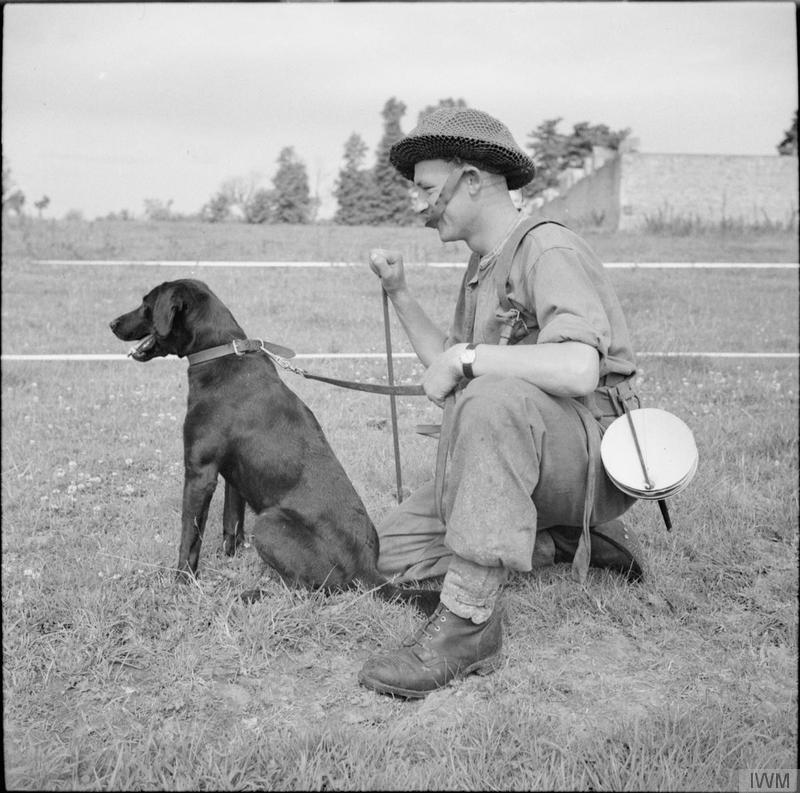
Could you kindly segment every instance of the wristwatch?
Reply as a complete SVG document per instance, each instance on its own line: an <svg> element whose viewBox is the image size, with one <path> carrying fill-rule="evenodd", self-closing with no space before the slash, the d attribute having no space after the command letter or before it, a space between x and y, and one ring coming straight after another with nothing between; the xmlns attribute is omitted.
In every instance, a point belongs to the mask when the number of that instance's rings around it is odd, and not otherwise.
<svg viewBox="0 0 800 793"><path fill-rule="evenodd" d="M469 379L473 379L475 377L472 366L476 359L476 344L469 343L460 355L460 361L462 368L463 376Z"/></svg>

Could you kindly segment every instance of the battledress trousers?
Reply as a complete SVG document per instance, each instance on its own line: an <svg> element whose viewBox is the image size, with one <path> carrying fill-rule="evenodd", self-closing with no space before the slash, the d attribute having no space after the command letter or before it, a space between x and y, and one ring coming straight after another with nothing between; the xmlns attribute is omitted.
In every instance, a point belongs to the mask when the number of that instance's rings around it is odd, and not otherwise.
<svg viewBox="0 0 800 793"><path fill-rule="evenodd" d="M507 285L507 296L518 310L519 320L513 329L509 344L579 341L597 348L600 358L600 388L587 399L554 397L526 380L484 375L473 380L457 393L450 435L448 464L441 505L436 503L433 482L418 489L379 524L381 572L406 582L445 574L441 601L457 614L478 623L488 620L508 571L524 572L556 560L560 539L576 537L583 522L589 455L594 455L594 493L589 525L598 527L620 517L634 501L611 484L599 458L600 439L605 428L619 415L619 404L609 398L606 386L626 384L631 408L639 404L630 386L636 368L623 312L600 261L582 239L565 227L549 223L528 233L514 254ZM467 342L498 344L505 321L493 275L496 253L483 258L473 256L463 279L447 344Z"/></svg>

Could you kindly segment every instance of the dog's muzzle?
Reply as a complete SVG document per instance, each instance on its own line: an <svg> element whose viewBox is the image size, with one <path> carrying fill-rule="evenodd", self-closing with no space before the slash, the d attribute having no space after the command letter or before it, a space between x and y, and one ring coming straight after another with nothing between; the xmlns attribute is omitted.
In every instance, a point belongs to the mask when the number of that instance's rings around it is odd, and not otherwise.
<svg viewBox="0 0 800 793"><path fill-rule="evenodd" d="M127 356L139 361L145 360L147 352L151 350L154 347L156 340L155 334L149 334L142 339L128 351Z"/></svg>

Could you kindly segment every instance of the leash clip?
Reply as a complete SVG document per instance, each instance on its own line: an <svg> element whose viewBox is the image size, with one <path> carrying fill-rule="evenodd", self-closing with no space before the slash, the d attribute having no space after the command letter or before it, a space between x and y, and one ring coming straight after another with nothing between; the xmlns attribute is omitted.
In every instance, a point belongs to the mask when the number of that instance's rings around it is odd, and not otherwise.
<svg viewBox="0 0 800 793"><path fill-rule="evenodd" d="M307 373L302 369L292 364L289 360L266 348L263 339L257 339L261 350L263 352L283 369L302 376L305 377Z"/></svg>
<svg viewBox="0 0 800 793"><path fill-rule="evenodd" d="M240 352L238 347L237 346L237 340L233 338L232 342L233 350L236 355L240 357L244 355L245 351L244 350Z"/></svg>

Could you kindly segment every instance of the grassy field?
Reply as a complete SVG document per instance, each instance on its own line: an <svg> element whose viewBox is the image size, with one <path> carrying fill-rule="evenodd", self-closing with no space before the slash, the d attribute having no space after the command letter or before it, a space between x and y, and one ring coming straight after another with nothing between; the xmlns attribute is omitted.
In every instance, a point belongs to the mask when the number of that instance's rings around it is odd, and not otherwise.
<svg viewBox="0 0 800 793"><path fill-rule="evenodd" d="M674 530L666 533L654 504L637 503L629 517L648 554L654 577L644 586L626 587L613 576L592 571L586 588L576 585L564 565L513 578L506 592L505 665L497 674L461 682L416 703L401 702L359 688L355 672L375 648L392 646L419 618L411 611L356 592L327 597L283 588L249 548L232 560L221 554L220 497L213 504L196 586L174 586L182 477L181 425L186 399L185 362L4 362L2 369L2 563L5 785L17 789L466 789L735 790L738 769L797 768L798 360L794 359L662 358L645 354L666 351L796 352L798 347L798 273L792 270L610 270L625 307L640 360L639 385L645 404L675 411L694 429L700 453L700 469L691 487L670 501ZM106 258L363 260L372 245L402 248L410 261L457 260L461 254L423 230L112 224L32 224L3 231L2 306L3 353L125 353L106 325L161 280L193 276L207 281L250 333L309 352L383 351L381 307L375 279L364 269L278 270L35 265L32 258ZM394 477L387 400L286 376L287 382L314 411L375 520L393 506ZM607 261L798 261L794 234L687 238L595 236L592 241ZM414 433L414 424L438 421L438 410L422 398L400 399L404 483L412 490L432 476L434 443ZM460 271L412 268L408 276L433 317L446 325ZM338 377L384 380L384 363L361 360L316 360L307 367ZM236 594L257 584L270 596L246 608ZM418 380L419 365L400 359L399 378ZM395 349L409 349L395 326Z"/></svg>
<svg viewBox="0 0 800 793"><path fill-rule="evenodd" d="M389 247L403 249L407 262L466 261L466 248L463 243L440 244L436 233L422 227L386 228L365 226L361 227L216 224L185 222L128 222L120 221L64 222L25 218L23 222L4 228L4 254L34 258L89 259L156 259L187 260L366 261L371 247ZM693 236L674 236L634 233L613 233L584 228L582 232L604 261L727 261L798 262L798 241L796 231L709 232Z"/></svg>

